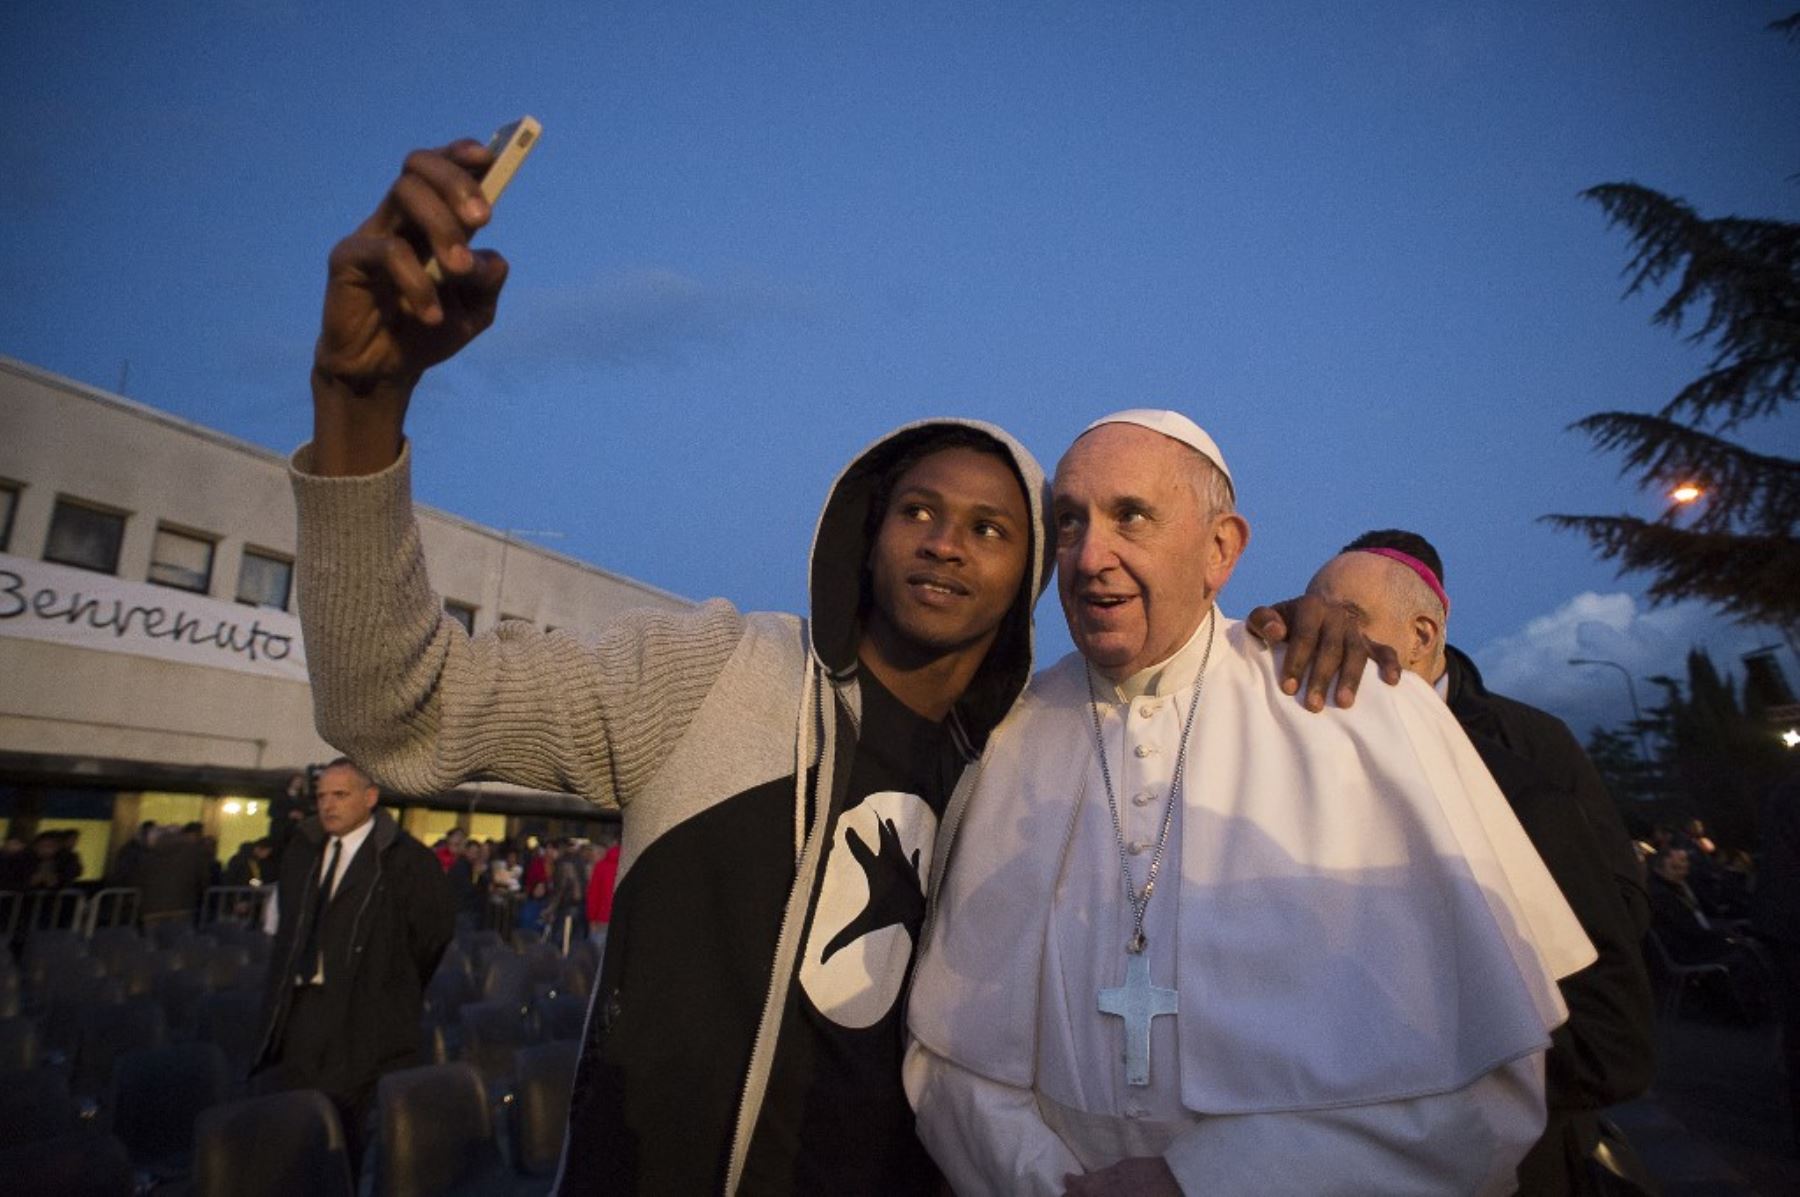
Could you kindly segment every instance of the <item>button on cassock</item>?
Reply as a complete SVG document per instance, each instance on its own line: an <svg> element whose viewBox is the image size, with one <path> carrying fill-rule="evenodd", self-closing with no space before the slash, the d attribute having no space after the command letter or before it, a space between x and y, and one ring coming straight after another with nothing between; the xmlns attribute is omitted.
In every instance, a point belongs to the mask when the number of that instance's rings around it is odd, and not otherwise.
<svg viewBox="0 0 1800 1197"><path fill-rule="evenodd" d="M1157 750L1153 745L1145 744L1138 744L1134 749L1134 755L1140 758L1144 758L1153 754Z"/></svg>

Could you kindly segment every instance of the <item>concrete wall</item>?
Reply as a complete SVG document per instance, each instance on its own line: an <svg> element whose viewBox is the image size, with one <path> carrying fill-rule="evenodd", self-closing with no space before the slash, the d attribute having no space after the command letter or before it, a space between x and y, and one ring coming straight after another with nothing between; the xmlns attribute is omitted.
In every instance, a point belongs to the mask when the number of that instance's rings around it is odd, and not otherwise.
<svg viewBox="0 0 1800 1197"><path fill-rule="evenodd" d="M7 554L32 560L41 557L58 495L127 513L117 577L128 582L145 583L158 523L216 539L209 597L231 603L235 599L241 555L246 546L291 559L296 535L284 456L0 356L0 481L19 485L19 497ZM313 733L309 686L297 681L8 636L0 626L0 752L285 770L334 755ZM685 607L686 600L442 512L421 508L422 537L432 578L441 594L478 608L478 632L505 614L582 633L593 632L622 610L640 606Z"/></svg>

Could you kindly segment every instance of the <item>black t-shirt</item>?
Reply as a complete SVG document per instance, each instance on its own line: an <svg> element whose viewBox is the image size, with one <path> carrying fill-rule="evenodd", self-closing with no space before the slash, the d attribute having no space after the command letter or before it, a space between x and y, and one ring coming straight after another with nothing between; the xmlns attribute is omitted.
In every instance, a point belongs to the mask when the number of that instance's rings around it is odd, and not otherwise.
<svg viewBox="0 0 1800 1197"><path fill-rule="evenodd" d="M902 1001L925 911L925 893L939 821L964 764L945 725L927 720L905 707L865 670L860 678L862 719L844 804L829 817L827 852L811 907L799 970L792 983L770 1081L746 1163L744 1193L904 1194L936 1192L937 1173L914 1133L914 1120L901 1083L904 1011Z"/></svg>

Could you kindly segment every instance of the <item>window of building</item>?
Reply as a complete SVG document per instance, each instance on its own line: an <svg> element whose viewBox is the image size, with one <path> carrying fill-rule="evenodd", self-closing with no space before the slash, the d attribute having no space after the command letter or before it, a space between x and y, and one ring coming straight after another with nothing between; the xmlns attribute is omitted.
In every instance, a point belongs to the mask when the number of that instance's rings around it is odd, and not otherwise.
<svg viewBox="0 0 1800 1197"><path fill-rule="evenodd" d="M292 580L292 562L272 554L247 548L243 551L236 597L238 602L253 606L287 610Z"/></svg>
<svg viewBox="0 0 1800 1197"><path fill-rule="evenodd" d="M148 580L155 583L204 594L210 587L215 545L210 539L160 526L155 534Z"/></svg>
<svg viewBox="0 0 1800 1197"><path fill-rule="evenodd" d="M65 498L58 498L54 506L51 523L43 555L46 561L112 574L116 573L126 518L123 514L104 510Z"/></svg>
<svg viewBox="0 0 1800 1197"><path fill-rule="evenodd" d="M445 598L444 603L444 609L450 616L458 621L469 632L473 635L476 607Z"/></svg>
<svg viewBox="0 0 1800 1197"><path fill-rule="evenodd" d="M10 536L19 499L19 487L13 483L0 481L0 552L10 551Z"/></svg>

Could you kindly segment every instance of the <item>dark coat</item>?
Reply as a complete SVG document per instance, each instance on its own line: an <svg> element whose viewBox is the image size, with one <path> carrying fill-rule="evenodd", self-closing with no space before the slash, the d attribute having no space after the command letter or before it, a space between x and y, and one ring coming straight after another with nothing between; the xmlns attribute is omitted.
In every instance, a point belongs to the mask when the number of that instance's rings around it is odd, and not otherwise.
<svg viewBox="0 0 1800 1197"><path fill-rule="evenodd" d="M1554 1032L1546 1064L1548 1121L1544 1136L1520 1166L1521 1192L1529 1195L1589 1192L1584 1180L1595 1128L1594 1111L1643 1093L1654 1074L1654 1004L1642 953L1643 935L1649 924L1649 903L1636 853L1599 775L1567 726L1546 712L1488 691L1471 660L1452 646L1448 648L1449 708L1472 741L1597 951L1598 961L1560 983L1570 1019Z"/></svg>
<svg viewBox="0 0 1800 1197"><path fill-rule="evenodd" d="M165 831L161 838L146 850L138 863L136 884L141 890L141 911L144 916L191 915L198 909L208 881L208 862L203 844L186 833Z"/></svg>
<svg viewBox="0 0 1800 1197"><path fill-rule="evenodd" d="M453 912L448 884L434 855L378 807L370 837L351 862L325 912L320 936L327 980L323 988L330 1024L342 1029L331 1057L316 1076L295 1079L329 1093L348 1093L372 1083L381 1073L421 1063L420 1019L425 989L453 934ZM253 1073L278 1063L285 1021L318 887L325 837L315 817L301 823L281 861L278 883L279 918L265 991L262 1044Z"/></svg>

